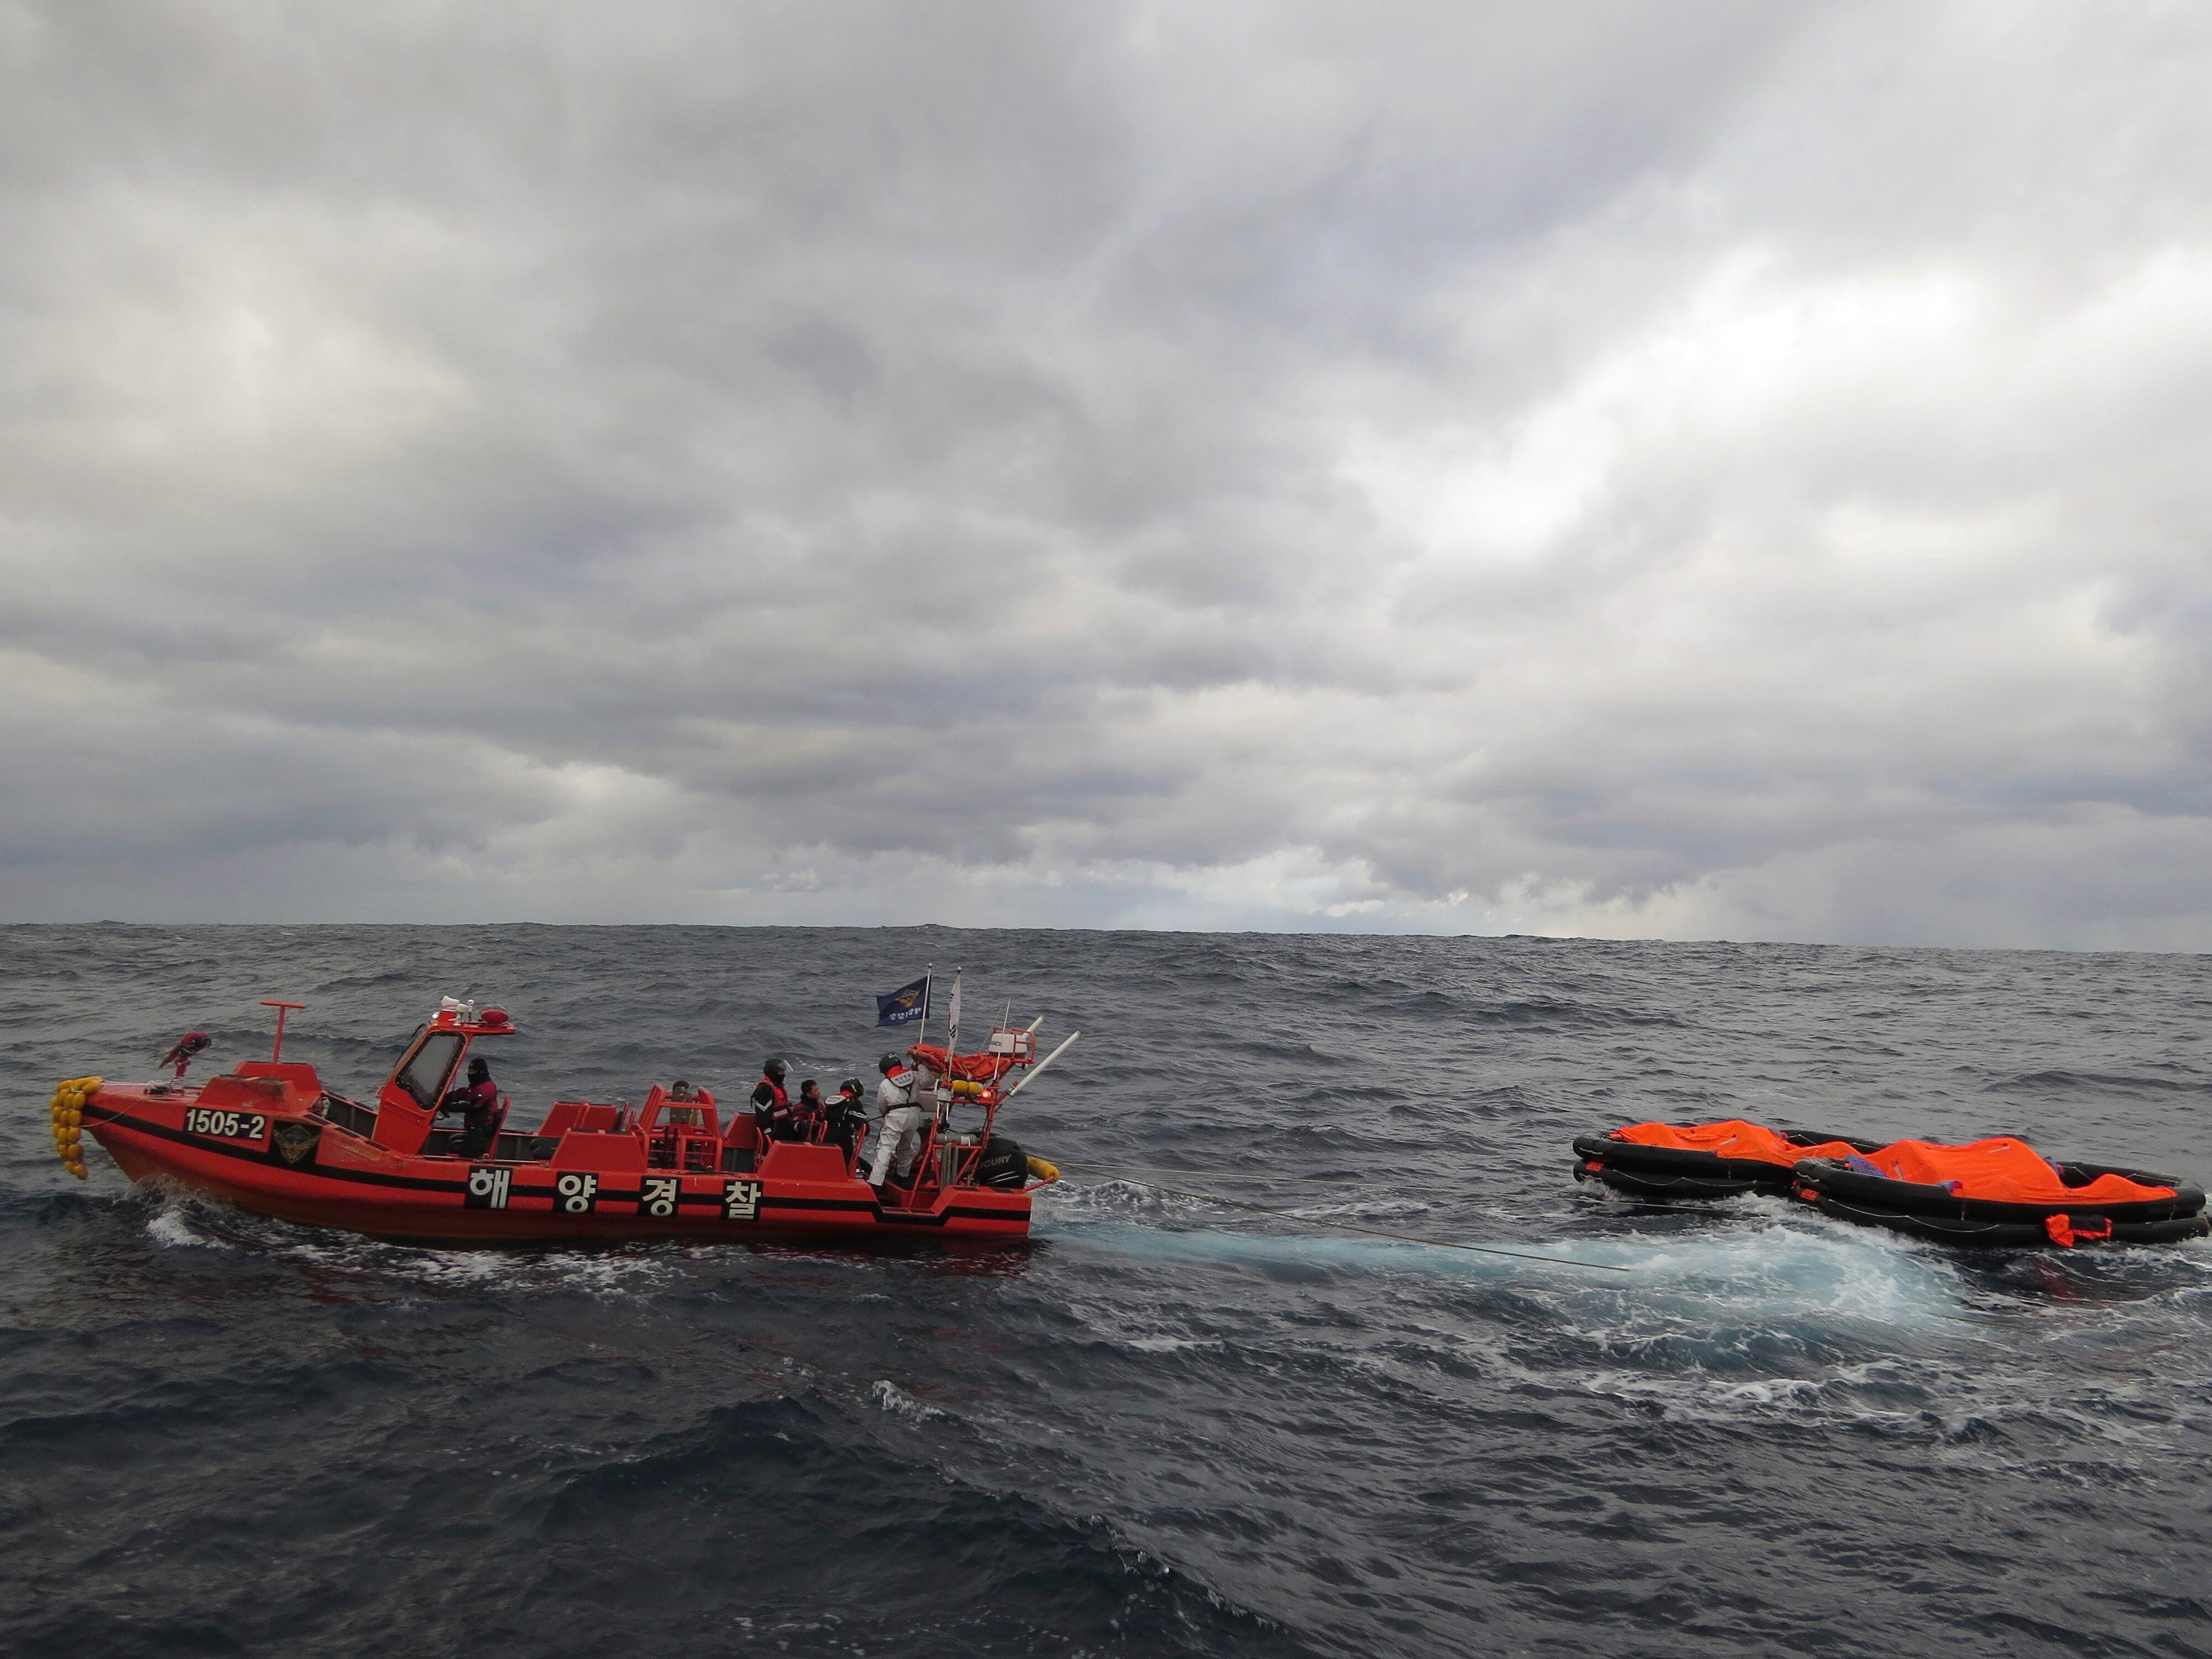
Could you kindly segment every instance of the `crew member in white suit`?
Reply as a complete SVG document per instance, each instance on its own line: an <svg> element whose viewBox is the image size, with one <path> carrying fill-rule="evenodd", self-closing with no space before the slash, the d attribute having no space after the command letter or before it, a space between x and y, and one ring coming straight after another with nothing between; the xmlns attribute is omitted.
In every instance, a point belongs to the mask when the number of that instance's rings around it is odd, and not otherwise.
<svg viewBox="0 0 2212 1659"><path fill-rule="evenodd" d="M878 1105L883 1117L868 1183L880 1188L896 1158L898 1178L902 1185L908 1180L928 1109L916 1101L918 1091L926 1079L923 1072L908 1066L902 1055L887 1053L879 1061L878 1068L884 1076L878 1092Z"/></svg>

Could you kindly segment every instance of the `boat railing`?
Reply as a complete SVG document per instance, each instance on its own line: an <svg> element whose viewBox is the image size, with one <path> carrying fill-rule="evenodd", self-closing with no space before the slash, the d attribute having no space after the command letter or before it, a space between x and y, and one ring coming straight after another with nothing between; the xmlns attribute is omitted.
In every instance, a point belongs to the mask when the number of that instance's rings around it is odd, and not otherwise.
<svg viewBox="0 0 2212 1659"><path fill-rule="evenodd" d="M649 1168L689 1173L713 1173L721 1167L724 1141L709 1128L687 1123L664 1124L647 1133L647 1163Z"/></svg>

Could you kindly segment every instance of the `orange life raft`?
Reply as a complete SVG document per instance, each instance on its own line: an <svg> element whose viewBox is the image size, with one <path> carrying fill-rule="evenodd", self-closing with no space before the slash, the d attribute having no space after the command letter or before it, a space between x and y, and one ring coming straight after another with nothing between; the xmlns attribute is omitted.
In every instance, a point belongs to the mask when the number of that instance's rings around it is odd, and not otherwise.
<svg viewBox="0 0 2212 1659"><path fill-rule="evenodd" d="M2138 1243L2176 1242L2212 1232L2203 1189L2167 1176L2102 1164L2051 1162L2015 1137L1996 1137L1957 1146L1908 1139L1887 1144L1727 1120L1687 1126L1644 1121L1574 1141L1577 1180L1593 1180L1641 1199L1717 1199L1752 1192L1792 1194L1832 1216L1954 1244L2013 1247L2110 1241Z"/></svg>
<svg viewBox="0 0 2212 1659"><path fill-rule="evenodd" d="M1580 1138L1572 1144L1577 1158L1574 1173L1577 1181L1592 1180L1634 1196L1650 1199L1717 1199L1757 1191L1779 1195L1789 1193L1793 1166L1803 1158L1846 1155L1873 1151L1879 1143L1812 1131L1771 1129L1741 1119L1703 1124L1677 1125L1650 1121L1625 1126L1601 1136Z"/></svg>
<svg viewBox="0 0 2212 1659"><path fill-rule="evenodd" d="M1792 1174L1796 1196L1836 1218L1962 1246L1997 1247L2103 1242L2133 1243L2172 1243L2206 1235L2212 1224L2204 1215L2205 1193L2174 1176L2115 1166L2051 1161L2015 1137L1995 1137L1958 1146L1904 1139L1860 1158L1814 1157L1800 1163Z"/></svg>

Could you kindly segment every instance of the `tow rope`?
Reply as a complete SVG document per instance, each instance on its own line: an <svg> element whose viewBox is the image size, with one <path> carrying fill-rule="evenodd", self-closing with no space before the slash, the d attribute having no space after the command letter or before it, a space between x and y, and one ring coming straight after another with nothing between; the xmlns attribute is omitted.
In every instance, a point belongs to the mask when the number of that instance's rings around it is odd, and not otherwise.
<svg viewBox="0 0 2212 1659"><path fill-rule="evenodd" d="M1294 1212L1261 1206L1214 1194L1180 1189L1090 1166L1063 1164L1060 1168L1123 1182L1160 1193L1316 1226L1432 1247L1501 1256L1511 1259L1620 1273L1634 1272L1632 1267L1449 1241L1442 1241L1341 1222L1301 1215Z"/></svg>

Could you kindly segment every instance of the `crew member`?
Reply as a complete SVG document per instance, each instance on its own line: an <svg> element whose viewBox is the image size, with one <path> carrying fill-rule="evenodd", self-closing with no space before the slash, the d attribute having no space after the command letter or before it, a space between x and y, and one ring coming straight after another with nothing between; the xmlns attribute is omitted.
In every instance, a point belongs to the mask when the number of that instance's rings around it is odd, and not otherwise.
<svg viewBox="0 0 2212 1659"><path fill-rule="evenodd" d="M695 1103L698 1099L697 1091L685 1079L679 1079L671 1085L666 1094L666 1121L672 1125L683 1125L697 1127L705 1127L704 1109Z"/></svg>
<svg viewBox="0 0 2212 1659"><path fill-rule="evenodd" d="M465 1158L480 1157L491 1145L496 1121L498 1089L490 1074L488 1061L481 1057L470 1060L465 1086L447 1092L439 1102L437 1115L460 1114L464 1124L453 1146L453 1152Z"/></svg>
<svg viewBox="0 0 2212 1659"><path fill-rule="evenodd" d="M788 1067L781 1058L770 1057L763 1062L763 1073L750 1097L754 1117L763 1139L793 1139L790 1132L793 1110L784 1085Z"/></svg>
<svg viewBox="0 0 2212 1659"><path fill-rule="evenodd" d="M860 1129L866 1118L863 1085L858 1079L847 1079L841 1086L839 1097L827 1103L824 1142L842 1146L848 1169L853 1164Z"/></svg>
<svg viewBox="0 0 2212 1659"><path fill-rule="evenodd" d="M211 1046L212 1039L207 1033L198 1030L186 1032L160 1060L156 1064L173 1066L175 1069L175 1080L181 1082L191 1060Z"/></svg>
<svg viewBox="0 0 2212 1659"><path fill-rule="evenodd" d="M794 1133L790 1138L802 1141L817 1140L827 1122L827 1105L822 1096L818 1081L810 1078L802 1082L799 1098L793 1110Z"/></svg>
<svg viewBox="0 0 2212 1659"><path fill-rule="evenodd" d="M903 1185L910 1179L913 1163L920 1145L921 1126L927 1117L927 1109L915 1101L923 1078L920 1071L908 1067L902 1056L888 1053L879 1061L878 1068L883 1076L877 1099L884 1118L868 1184L880 1188L896 1158L897 1181Z"/></svg>

